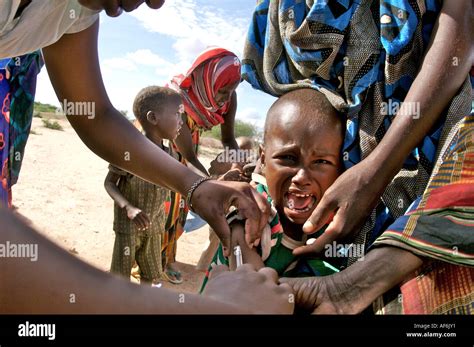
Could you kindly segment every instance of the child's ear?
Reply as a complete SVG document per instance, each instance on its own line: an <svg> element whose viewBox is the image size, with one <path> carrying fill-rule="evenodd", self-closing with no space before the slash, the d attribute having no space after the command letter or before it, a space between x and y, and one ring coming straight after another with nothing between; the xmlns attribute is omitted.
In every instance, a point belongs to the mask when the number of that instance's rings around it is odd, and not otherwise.
<svg viewBox="0 0 474 347"><path fill-rule="evenodd" d="M148 111L146 117L148 122L149 122L154 125L156 125L158 123L158 119L156 113L152 111Z"/></svg>

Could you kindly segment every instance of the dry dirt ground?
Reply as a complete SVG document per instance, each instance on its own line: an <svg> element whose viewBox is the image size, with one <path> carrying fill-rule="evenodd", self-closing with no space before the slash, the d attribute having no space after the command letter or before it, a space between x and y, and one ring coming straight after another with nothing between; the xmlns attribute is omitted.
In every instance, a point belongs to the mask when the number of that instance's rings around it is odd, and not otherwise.
<svg viewBox="0 0 474 347"><path fill-rule="evenodd" d="M26 149L19 181L13 188L13 205L17 207L19 212L30 220L36 229L51 240L86 262L104 271L109 271L114 239L114 233L112 229L113 215L113 202L104 189L103 184L108 164L89 150L82 142L66 120L58 120L64 131L45 128L41 119L34 117L32 131ZM177 262L185 280L179 285L165 283L166 287L185 292L194 292L199 289L203 274L194 270L208 237L207 225L200 229L183 235L178 244ZM204 147L201 158L207 166L219 150Z"/></svg>

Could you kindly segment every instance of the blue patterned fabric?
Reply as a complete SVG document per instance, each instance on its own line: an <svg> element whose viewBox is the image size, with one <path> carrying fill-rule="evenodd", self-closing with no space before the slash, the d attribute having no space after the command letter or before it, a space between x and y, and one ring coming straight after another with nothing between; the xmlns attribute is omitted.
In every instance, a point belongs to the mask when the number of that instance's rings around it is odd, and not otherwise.
<svg viewBox="0 0 474 347"><path fill-rule="evenodd" d="M37 76L43 64L41 52L39 51L33 53L8 59L0 59L0 99L1 103L0 132L0 157L1 161L0 188L0 204L7 206L11 206L11 188L18 180L25 148L31 126L33 111Z"/></svg>
<svg viewBox="0 0 474 347"><path fill-rule="evenodd" d="M263 0L258 2L249 30L244 52L242 71L243 78L255 88L276 96L298 88L314 88L325 94L330 102L347 116L346 135L342 154L346 169L351 168L369 155L381 140L391 125L400 103L404 100L415 78L441 7L441 0L318 0L310 1L288 0ZM404 214L410 204L423 194L435 166L443 156L455 143L459 125L472 109L472 84L467 76L466 81L447 109L420 144L416 146L382 196L379 204L369 217L356 241L369 245L398 218Z"/></svg>

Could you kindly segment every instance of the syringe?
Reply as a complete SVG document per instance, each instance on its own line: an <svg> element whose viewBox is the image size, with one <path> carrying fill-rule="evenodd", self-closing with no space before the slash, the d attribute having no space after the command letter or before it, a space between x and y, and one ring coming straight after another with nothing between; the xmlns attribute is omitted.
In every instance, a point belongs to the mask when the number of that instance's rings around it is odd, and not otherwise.
<svg viewBox="0 0 474 347"><path fill-rule="evenodd" d="M238 244L237 246L234 247L234 253L236 260L236 268L242 265L243 263L241 248Z"/></svg>

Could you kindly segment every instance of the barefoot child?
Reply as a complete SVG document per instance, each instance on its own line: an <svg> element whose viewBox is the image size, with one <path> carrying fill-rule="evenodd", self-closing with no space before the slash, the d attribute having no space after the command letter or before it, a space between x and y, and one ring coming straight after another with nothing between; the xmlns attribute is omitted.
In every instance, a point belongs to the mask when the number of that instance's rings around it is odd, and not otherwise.
<svg viewBox="0 0 474 347"><path fill-rule="evenodd" d="M111 267L111 272L129 278L133 264L137 262L141 271L141 282L155 284L161 279L166 279L162 268L161 257L161 241L165 220L164 203L169 193L168 189L155 185L122 170L110 164L108 174L105 180L105 189L114 201L114 230L116 234ZM168 88L152 86L142 89L136 96L133 107L133 111L141 126L146 137L155 144L171 155L171 150L163 145L163 139L174 140L178 135L182 124L181 115L179 111L181 103L179 94Z"/></svg>
<svg viewBox="0 0 474 347"><path fill-rule="evenodd" d="M251 249L244 240L243 226L236 215L228 217L232 230L232 247L240 245L244 263L252 263L257 269L265 266L274 268L280 276L290 277L303 276L321 276L331 274L338 271L329 261L335 264L334 259L308 258L300 258L292 254L293 249L306 244L306 237L302 230L303 225L317 205L328 187L336 180L342 169L341 150L344 128L342 118L320 92L310 89L302 89L283 95L273 104L268 113L264 130L264 143L261 149L261 170L263 175L252 174L253 183L259 193L265 196L272 205L272 211L267 228L263 232L259 247ZM235 268L235 257L225 258L220 247L211 264L211 268L217 264L230 264L230 268Z"/></svg>

